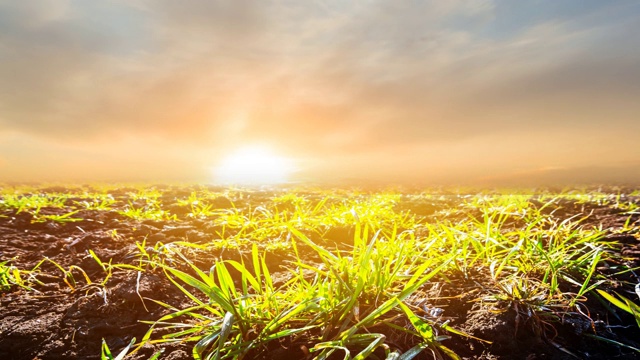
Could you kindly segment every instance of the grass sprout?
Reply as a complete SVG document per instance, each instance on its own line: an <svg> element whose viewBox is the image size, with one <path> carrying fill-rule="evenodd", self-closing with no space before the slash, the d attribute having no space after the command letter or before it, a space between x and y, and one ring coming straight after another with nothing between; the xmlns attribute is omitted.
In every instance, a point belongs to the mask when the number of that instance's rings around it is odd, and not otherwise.
<svg viewBox="0 0 640 360"><path fill-rule="evenodd" d="M579 333L628 349L638 349L596 330L595 324L608 313L589 309L599 300L631 315L640 329L640 309L634 301L612 291L632 279L640 266L629 248L638 236L638 212L640 193L617 190L608 193L594 189L500 193L496 191L469 192L455 191L412 192L305 189L245 189L193 186L168 195L164 187L130 186L125 191L114 186L77 187L67 194L36 188L4 187L0 191L0 217L22 221L20 213L34 222L56 222L55 227L71 229L76 224L68 224L97 211L113 228L105 230L118 242L131 241L130 252L119 262L100 258L101 251L86 251L97 264L101 280L93 281L81 267L44 258L31 272L19 270L7 261L0 263L0 286L5 291L14 286L28 287L34 272L52 268L73 291L99 291L106 298L106 287L116 271L136 271L139 279L145 271L163 275L190 303L179 307L157 299L141 298L144 304L164 307L166 315L146 323L150 328L137 344L131 344L114 357L104 343L102 358L119 359L147 344L190 343L194 359L235 359L264 357L277 348L301 349L303 357L318 359L350 359L383 358L408 360L419 356L459 359L451 343L460 338L484 341L461 330L458 316L444 304L454 298L470 308L472 302L491 314L515 318L516 337L531 334L555 344L567 319L578 316L592 327ZM130 219L144 224L134 226L139 237L132 236L122 223ZM558 350L583 355L563 343ZM144 233L141 228L166 232L160 235ZM608 215L614 222L611 226L599 220ZM460 281L468 294L456 294ZM438 296L442 288L450 293L445 297Z"/></svg>
<svg viewBox="0 0 640 360"><path fill-rule="evenodd" d="M29 285L31 281L34 281L33 275L35 269L30 271L19 269L18 267L11 265L9 261L0 262L0 291L6 291L11 289L12 287L17 286L24 289L31 290L31 288Z"/></svg>

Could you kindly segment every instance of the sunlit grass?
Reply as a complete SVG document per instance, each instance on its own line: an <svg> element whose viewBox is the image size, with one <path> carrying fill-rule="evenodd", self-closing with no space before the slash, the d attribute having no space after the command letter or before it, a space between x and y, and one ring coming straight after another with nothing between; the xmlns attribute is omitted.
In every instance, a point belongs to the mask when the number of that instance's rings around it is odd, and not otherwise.
<svg viewBox="0 0 640 360"><path fill-rule="evenodd" d="M2 291L11 289L13 287L19 287L29 289L30 280L29 277L33 272L22 270L17 267L10 264L10 261L4 261L0 263L0 290Z"/></svg>
<svg viewBox="0 0 640 360"><path fill-rule="evenodd" d="M626 297L609 295L603 289L636 285L610 278L610 274L633 272L620 254L621 245L607 236L613 234L638 235L633 216L639 206L638 193L568 192L515 193L507 195L487 191L476 194L335 191L315 189L268 190L244 189L214 189L196 186L171 199L165 191L152 187L132 187L123 192L116 187L103 187L99 190L78 188L69 194L3 187L0 199L0 210L8 214L31 213L35 222L76 221L78 213L107 212L135 221L199 222L217 229L208 241L195 244L186 239L169 243L147 243L147 239L136 239L130 264L114 264L89 252L109 278L114 271L159 271L194 304L184 309L149 298L168 310L169 314L149 324L151 328L138 345L191 342L195 359L239 358L263 354L284 340L301 347L312 358L323 359L334 356L357 359L369 356L410 359L425 351L439 357L458 358L445 344L451 337L474 338L440 317L429 315L424 305L439 300L428 297L428 289L436 283L455 287L459 279L475 284L473 302L489 313L513 313L517 330L527 328L542 339L554 339L557 328L565 317L580 314L589 322L588 298L599 297L636 316L637 305ZM620 228L604 229L594 222L591 211L595 205L628 217ZM55 265L71 289L78 288L78 281L94 284L80 267ZM233 260L212 256L209 267L201 269L202 256L231 250L240 255ZM14 268L4 267L3 286L19 285ZM278 267L268 260L277 253L287 260ZM398 347L388 339L400 337L409 348ZM410 210L419 207L428 207L421 216ZM57 213L40 214L44 208L57 209ZM607 274L597 270L606 264ZM271 274L278 271L277 282ZM95 284L103 288L106 281Z"/></svg>

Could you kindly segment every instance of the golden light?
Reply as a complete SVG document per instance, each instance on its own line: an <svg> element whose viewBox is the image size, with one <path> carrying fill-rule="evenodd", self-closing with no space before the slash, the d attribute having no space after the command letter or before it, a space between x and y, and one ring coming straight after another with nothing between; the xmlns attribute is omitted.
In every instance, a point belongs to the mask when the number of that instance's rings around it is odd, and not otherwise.
<svg viewBox="0 0 640 360"><path fill-rule="evenodd" d="M214 178L216 183L223 184L248 185L270 185L284 183L288 181L293 168L291 160L274 153L269 147L254 146L240 149L224 158L217 168L214 169Z"/></svg>

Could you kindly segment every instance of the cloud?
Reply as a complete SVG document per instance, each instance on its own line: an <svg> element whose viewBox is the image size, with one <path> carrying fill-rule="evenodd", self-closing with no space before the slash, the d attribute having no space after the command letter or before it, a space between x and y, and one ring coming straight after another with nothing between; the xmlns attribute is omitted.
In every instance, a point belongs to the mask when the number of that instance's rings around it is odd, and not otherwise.
<svg viewBox="0 0 640 360"><path fill-rule="evenodd" d="M251 1L225 2L197 1L179 5L169 1L156 2L139 2L132 8L116 2L106 13L127 14L125 25L133 31L127 35L114 32L114 26L94 26L92 9L76 4L75 8L28 11L11 4L5 5L7 17L18 19L1 42L14 50L5 60L0 75L5 80L0 92L5 100L0 118L5 125L26 131L65 138L128 131L143 131L175 137L183 133L185 138L210 133L237 111L254 113L261 118L251 120L255 128L273 128L272 121L288 128L301 117L309 120L311 130L318 130L325 122L361 122L365 114L348 119L346 108L359 106L375 98L376 86L385 86L386 78L401 76L396 69L382 69L390 58L410 48L411 43L434 27L429 21L455 12L456 6L427 1L411 20L411 26L403 30L402 17L413 14L408 4L368 7L352 4L349 15L362 16L355 23L350 16L340 15L341 8L300 5L294 2L277 5ZM484 2L472 2L461 7L460 13L474 13ZM139 44L140 50L122 51ZM37 22L37 27L21 26ZM130 25L137 21L145 26Z"/></svg>
<svg viewBox="0 0 640 360"><path fill-rule="evenodd" d="M630 35L640 22L640 9L631 2L587 2L577 11L577 2L514 6L507 1L396 1L347 2L338 0L320 2L204 1L183 2L138 0L102 2L44 2L38 7L25 2L0 2L0 132L10 132L46 142L72 144L88 149L139 139L140 143L174 149L191 145L218 153L239 143L272 141L285 150L310 157L344 158L341 154L353 154L354 162L404 150L403 156L419 151L431 161L435 150L470 148L490 139L553 133L572 143L599 131L604 138L617 132L638 130L640 107L635 100L640 97L640 40ZM627 153L640 155L640 145L630 144ZM508 151L510 145L505 143L494 151Z"/></svg>

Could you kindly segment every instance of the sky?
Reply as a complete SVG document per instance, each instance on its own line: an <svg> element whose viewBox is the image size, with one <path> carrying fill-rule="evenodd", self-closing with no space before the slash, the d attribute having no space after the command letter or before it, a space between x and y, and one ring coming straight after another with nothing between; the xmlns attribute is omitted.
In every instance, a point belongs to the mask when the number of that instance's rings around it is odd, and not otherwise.
<svg viewBox="0 0 640 360"><path fill-rule="evenodd" d="M343 1L235 0L231 1L115 0L110 1L60 0L20 1L0 0L0 181L166 181L215 182L220 165L248 147L262 147L291 161L290 182L372 181L421 184L564 183L638 183L640 172L640 27L640 1L552 0Z"/></svg>

